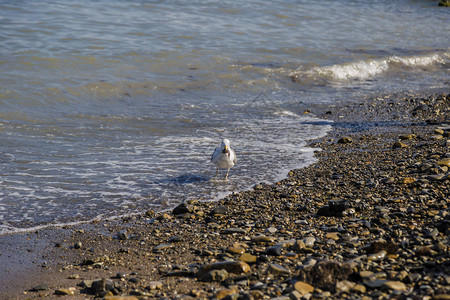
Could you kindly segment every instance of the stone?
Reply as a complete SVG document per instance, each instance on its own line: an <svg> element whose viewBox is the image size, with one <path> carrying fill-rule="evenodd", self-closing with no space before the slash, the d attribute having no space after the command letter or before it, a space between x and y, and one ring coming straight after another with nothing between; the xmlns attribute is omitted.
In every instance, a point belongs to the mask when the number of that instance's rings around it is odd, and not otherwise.
<svg viewBox="0 0 450 300"><path fill-rule="evenodd" d="M386 281L382 284L382 288L388 289L390 290L401 291L405 291L407 288L405 284L403 282L399 281Z"/></svg>
<svg viewBox="0 0 450 300"><path fill-rule="evenodd" d="M203 266L198 270L197 275L201 277L204 274L213 270L219 270L223 269L227 271L229 273L238 274L247 273L251 271L251 270L250 266L246 263L241 261L222 261L224 262L220 262L208 264Z"/></svg>
<svg viewBox="0 0 450 300"><path fill-rule="evenodd" d="M290 273L290 271L282 266L281 266L277 264L272 263L270 264L269 265L267 271L268 273L276 275L289 275Z"/></svg>
<svg viewBox="0 0 450 300"><path fill-rule="evenodd" d="M338 281L336 284L336 291L337 291L341 293L345 293L350 291L356 284L356 283L346 280L342 280L344 281Z"/></svg>
<svg viewBox="0 0 450 300"><path fill-rule="evenodd" d="M108 295L103 298L105 300L139 300L139 298L134 296L120 296Z"/></svg>
<svg viewBox="0 0 450 300"><path fill-rule="evenodd" d="M104 278L96 280L94 280L92 281L90 291L94 294L99 294L107 291L111 291L114 287L114 283L110 280L108 280Z"/></svg>
<svg viewBox="0 0 450 300"><path fill-rule="evenodd" d="M403 184L411 184L417 181L415 180L417 179L410 177L405 177L407 178L403 178L402 181Z"/></svg>
<svg viewBox="0 0 450 300"><path fill-rule="evenodd" d="M290 292L289 297L292 300L299 300L301 299L303 295L299 292L295 290L294 290Z"/></svg>
<svg viewBox="0 0 450 300"><path fill-rule="evenodd" d="M441 160L436 163L441 166L445 166L450 168L450 158L445 158Z"/></svg>
<svg viewBox="0 0 450 300"><path fill-rule="evenodd" d="M202 281L209 282L222 282L226 280L229 276L227 271L223 269L219 269L221 270L214 270L210 271L202 276L201 279Z"/></svg>
<svg viewBox="0 0 450 300"><path fill-rule="evenodd" d="M170 244L160 244L154 248L153 251L154 252L160 252L167 249L171 248L173 246Z"/></svg>
<svg viewBox="0 0 450 300"><path fill-rule="evenodd" d="M306 248L306 247L305 243L301 240L296 240L296 241L292 247L292 251L293 250L297 252L298 252Z"/></svg>
<svg viewBox="0 0 450 300"><path fill-rule="evenodd" d="M305 245L305 247L311 248L313 247L316 240L314 237L306 237L303 241Z"/></svg>
<svg viewBox="0 0 450 300"><path fill-rule="evenodd" d="M151 281L146 288L146 289L151 291L156 290L158 290L162 288L163 287L163 283L160 281Z"/></svg>
<svg viewBox="0 0 450 300"><path fill-rule="evenodd" d="M255 243L270 243L275 241L276 239L273 237L263 235L259 235L251 238L251 241Z"/></svg>
<svg viewBox="0 0 450 300"><path fill-rule="evenodd" d="M215 297L217 299L222 299L226 297L231 295L236 294L236 290L234 289L222 289L216 292Z"/></svg>
<svg viewBox="0 0 450 300"><path fill-rule="evenodd" d="M43 283L44 284L40 284L30 289L30 291L35 292L48 290L49 288L47 284Z"/></svg>
<svg viewBox="0 0 450 300"><path fill-rule="evenodd" d="M325 236L327 239L331 239L336 241L340 239L340 238L337 232L330 232L325 235Z"/></svg>
<svg viewBox="0 0 450 300"><path fill-rule="evenodd" d="M273 234L277 232L277 229L273 227L270 227L265 229L265 233L271 235L269 234Z"/></svg>
<svg viewBox="0 0 450 300"><path fill-rule="evenodd" d="M210 212L211 217L212 216L216 216L225 215L229 212L229 209L225 206L219 206L215 208Z"/></svg>
<svg viewBox="0 0 450 300"><path fill-rule="evenodd" d="M326 260L317 263L311 268L305 268L301 269L297 277L301 281L309 282L313 282L316 288L319 288L328 290L333 288L337 281L347 280L352 272L352 267L348 264L330 260Z"/></svg>
<svg viewBox="0 0 450 300"><path fill-rule="evenodd" d="M366 287L363 285L359 284L355 284L351 289L351 291L356 292L363 294L366 293Z"/></svg>
<svg viewBox="0 0 450 300"><path fill-rule="evenodd" d="M173 209L172 213L175 215L177 215L189 213L191 212L191 210L186 203L182 203Z"/></svg>
<svg viewBox="0 0 450 300"><path fill-rule="evenodd" d="M367 259L370 261L375 261L382 260L386 257L387 253L387 251L383 250L381 251L380 251L376 253L374 253L368 256Z"/></svg>
<svg viewBox="0 0 450 300"><path fill-rule="evenodd" d="M223 230L222 229L221 234L245 234L248 232L244 229L240 228L227 228Z"/></svg>
<svg viewBox="0 0 450 300"><path fill-rule="evenodd" d="M127 231L125 230L121 230L123 231L119 231L117 235L117 239L122 240L127 240L128 238Z"/></svg>
<svg viewBox="0 0 450 300"><path fill-rule="evenodd" d="M82 243L80 242L76 242L74 245L74 249L81 249L82 247Z"/></svg>
<svg viewBox="0 0 450 300"><path fill-rule="evenodd" d="M269 255L277 256L281 256L282 254L282 246L280 245L274 245L276 246L271 246L266 248L265 253Z"/></svg>
<svg viewBox="0 0 450 300"><path fill-rule="evenodd" d="M301 281L296 281L294 285L294 289L299 292L302 296L306 294L311 293L314 291L314 287L311 285L305 282Z"/></svg>
<svg viewBox="0 0 450 300"><path fill-rule="evenodd" d="M414 134L403 134L405 135L401 135L398 137L402 140L408 140L413 139L417 136Z"/></svg>
<svg viewBox="0 0 450 300"><path fill-rule="evenodd" d="M409 146L407 145L406 144L399 141L395 142L393 145L393 149L399 149L406 148Z"/></svg>
<svg viewBox="0 0 450 300"><path fill-rule="evenodd" d="M227 247L227 252L231 253L232 254L243 254L245 251L245 249L238 247L229 247L228 249Z"/></svg>
<svg viewBox="0 0 450 300"><path fill-rule="evenodd" d="M71 288L63 288L55 290L55 295L68 296L74 296L76 292L76 289L73 287L69 287Z"/></svg>
<svg viewBox="0 0 450 300"><path fill-rule="evenodd" d="M341 137L338 141L338 143L343 144L349 144L353 142L353 140L349 137Z"/></svg>
<svg viewBox="0 0 450 300"><path fill-rule="evenodd" d="M243 253L239 258L239 260L249 264L256 263L257 259L257 256L252 255L248 253Z"/></svg>

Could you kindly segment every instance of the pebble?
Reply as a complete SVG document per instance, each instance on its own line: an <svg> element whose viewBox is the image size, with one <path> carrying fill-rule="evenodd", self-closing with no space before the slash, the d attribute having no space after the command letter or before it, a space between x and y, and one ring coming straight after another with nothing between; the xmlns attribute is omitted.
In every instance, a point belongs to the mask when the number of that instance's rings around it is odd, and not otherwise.
<svg viewBox="0 0 450 300"><path fill-rule="evenodd" d="M271 274L280 275L289 275L290 273L290 271L282 266L281 266L277 264L272 263L270 264L269 264L267 272Z"/></svg>
<svg viewBox="0 0 450 300"><path fill-rule="evenodd" d="M213 263L202 266L198 271L197 276L201 276L206 273L213 270L218 270L223 269L230 273L236 274L247 273L251 271L251 270L250 266L246 263L241 261L223 261L221 262Z"/></svg>
<svg viewBox="0 0 450 300"><path fill-rule="evenodd" d="M311 248L313 247L316 240L314 237L307 237L303 239L303 241L305 245L305 247Z"/></svg>
<svg viewBox="0 0 450 300"><path fill-rule="evenodd" d="M343 144L349 144L353 142L353 140L349 137L341 137L338 141L338 143Z"/></svg>
<svg viewBox="0 0 450 300"><path fill-rule="evenodd" d="M146 289L151 291L161 289L163 287L163 283L160 281L151 281L146 288Z"/></svg>
<svg viewBox="0 0 450 300"><path fill-rule="evenodd" d="M341 293L349 292L356 284L356 283L346 280L342 280L344 281L338 281L336 284L336 290Z"/></svg>
<svg viewBox="0 0 450 300"><path fill-rule="evenodd" d="M311 293L314 291L314 287L311 285L305 282L301 281L298 281L294 283L294 289L299 292L302 296L306 294Z"/></svg>
<svg viewBox="0 0 450 300"><path fill-rule="evenodd" d="M386 281L382 284L382 288L399 291L405 291L407 288L405 284L403 282L399 281Z"/></svg>
<svg viewBox="0 0 450 300"><path fill-rule="evenodd" d="M445 158L441 160L436 163L441 166L445 166L450 168L450 158Z"/></svg>
<svg viewBox="0 0 450 300"><path fill-rule="evenodd" d="M223 230L222 229L221 234L245 234L248 232L244 229L240 228L227 228Z"/></svg>
<svg viewBox="0 0 450 300"><path fill-rule="evenodd" d="M398 149L407 148L408 146L408 145L399 141L395 142L393 145L393 149Z"/></svg>
<svg viewBox="0 0 450 300"><path fill-rule="evenodd" d="M262 235L261 235L250 238L252 239L250 240L255 243L270 243L275 241L276 239L274 237Z"/></svg>
<svg viewBox="0 0 450 300"><path fill-rule="evenodd" d="M367 259L372 261L376 261L381 260L385 258L387 254L387 251L383 250L381 251L380 251L376 253L369 255Z"/></svg>
<svg viewBox="0 0 450 300"><path fill-rule="evenodd" d="M330 232L328 233L324 236L328 239L331 239L335 241L338 241L340 238L337 232Z"/></svg>
<svg viewBox="0 0 450 300"><path fill-rule="evenodd" d="M68 288L63 288L55 290L55 295L66 296L74 296L76 293L76 288L72 287Z"/></svg>
<svg viewBox="0 0 450 300"><path fill-rule="evenodd" d="M239 260L249 264L255 263L257 260L257 256L252 255L248 253L243 253L239 258Z"/></svg>

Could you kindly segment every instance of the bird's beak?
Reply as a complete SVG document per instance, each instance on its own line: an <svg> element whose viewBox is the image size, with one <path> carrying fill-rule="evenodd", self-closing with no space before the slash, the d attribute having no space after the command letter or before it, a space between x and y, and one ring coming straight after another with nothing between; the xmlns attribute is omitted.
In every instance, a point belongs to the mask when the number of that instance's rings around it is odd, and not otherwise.
<svg viewBox="0 0 450 300"><path fill-rule="evenodd" d="M224 146L224 147L225 152L226 151L228 150L227 145Z"/></svg>

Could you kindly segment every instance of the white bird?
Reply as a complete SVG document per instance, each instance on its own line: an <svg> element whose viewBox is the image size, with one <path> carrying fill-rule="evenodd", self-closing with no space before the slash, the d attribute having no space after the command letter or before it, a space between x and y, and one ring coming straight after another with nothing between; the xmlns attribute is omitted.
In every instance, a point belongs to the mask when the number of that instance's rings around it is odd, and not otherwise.
<svg viewBox="0 0 450 300"><path fill-rule="evenodd" d="M216 179L218 174L219 169L227 169L225 180L227 180L228 175L230 168L234 166L237 163L235 151L230 147L230 141L227 139L223 139L221 144L220 147L216 148L211 157L211 161L216 165Z"/></svg>

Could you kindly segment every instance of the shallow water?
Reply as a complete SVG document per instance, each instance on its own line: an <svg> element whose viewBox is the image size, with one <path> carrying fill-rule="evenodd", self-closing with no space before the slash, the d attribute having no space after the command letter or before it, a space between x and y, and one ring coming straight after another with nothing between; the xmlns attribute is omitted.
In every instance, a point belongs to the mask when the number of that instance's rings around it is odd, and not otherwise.
<svg viewBox="0 0 450 300"><path fill-rule="evenodd" d="M273 182L282 178L291 169L313 163L313 149L306 147L307 140L324 136L331 126L329 122L302 113L304 108L316 103L331 105L383 93L448 90L450 79L450 33L443 28L450 20L448 10L438 7L434 1L252 1L153 1L149 2L87 1L0 2L0 200L0 233L49 224L60 224L166 208L188 199L212 200L231 192L248 188L259 182ZM223 137L229 138L238 155L238 165L231 170L229 182L212 180L216 170L208 158Z"/></svg>

